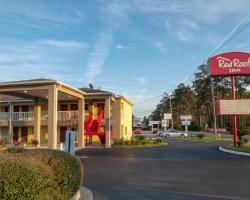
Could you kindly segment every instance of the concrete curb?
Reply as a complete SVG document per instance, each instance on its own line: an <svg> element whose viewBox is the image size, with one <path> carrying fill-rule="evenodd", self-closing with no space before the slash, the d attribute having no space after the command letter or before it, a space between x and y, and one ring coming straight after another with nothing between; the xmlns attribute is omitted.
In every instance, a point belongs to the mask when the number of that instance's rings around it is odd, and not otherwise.
<svg viewBox="0 0 250 200"><path fill-rule="evenodd" d="M81 195L80 196L80 200L93 200L94 199L93 192L89 189L85 187L82 186L79 191L80 191Z"/></svg>
<svg viewBox="0 0 250 200"><path fill-rule="evenodd" d="M250 157L250 153L243 152L239 152L225 149L224 148L220 146L219 149L220 151L233 154L236 155L246 156Z"/></svg>
<svg viewBox="0 0 250 200"><path fill-rule="evenodd" d="M92 191L87 188L82 186L79 190L74 196L74 197L71 198L71 200L93 200L93 195Z"/></svg>

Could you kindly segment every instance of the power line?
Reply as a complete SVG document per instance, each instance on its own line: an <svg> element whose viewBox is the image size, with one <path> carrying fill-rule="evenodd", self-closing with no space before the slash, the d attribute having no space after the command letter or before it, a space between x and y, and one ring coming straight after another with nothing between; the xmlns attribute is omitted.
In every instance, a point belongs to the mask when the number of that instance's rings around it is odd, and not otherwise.
<svg viewBox="0 0 250 200"><path fill-rule="evenodd" d="M210 57L211 56L221 48L227 43L231 41L234 37L244 30L249 24L250 23L248 23L237 32L236 32L242 24L244 24L245 21L249 18L250 14L249 14L241 21L239 22L241 23L236 24L236 25L233 29L219 44L215 49L211 51L208 57Z"/></svg>
<svg viewBox="0 0 250 200"><path fill-rule="evenodd" d="M134 104L135 106L143 104L149 101L151 101L157 98L162 96L163 95L158 95L153 97L152 97L138 103Z"/></svg>
<svg viewBox="0 0 250 200"><path fill-rule="evenodd" d="M208 58L213 55L213 54L219 50L228 43L234 38L238 35L246 28L250 25L250 22L249 22L242 27L241 27L249 17L250 15L249 13L244 19L240 21L226 37L209 53L208 57L203 60L199 66L207 62ZM136 104L134 105L139 105L152 100L161 96L163 95L158 95L154 97L152 97ZM184 82L185 83L187 83L189 79L198 69L197 67L192 74L191 72L190 74L189 74ZM200 88L201 89L202 89L206 81L205 80ZM152 110L148 111L142 112L143 113L149 112ZM136 114L141 114L139 113L138 113Z"/></svg>

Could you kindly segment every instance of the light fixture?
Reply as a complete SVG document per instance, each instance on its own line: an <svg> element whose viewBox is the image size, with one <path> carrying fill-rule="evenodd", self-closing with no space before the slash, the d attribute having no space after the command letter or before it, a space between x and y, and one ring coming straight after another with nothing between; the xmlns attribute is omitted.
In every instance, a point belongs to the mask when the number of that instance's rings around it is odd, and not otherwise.
<svg viewBox="0 0 250 200"><path fill-rule="evenodd" d="M24 89L24 93L27 93L29 91L25 90Z"/></svg>

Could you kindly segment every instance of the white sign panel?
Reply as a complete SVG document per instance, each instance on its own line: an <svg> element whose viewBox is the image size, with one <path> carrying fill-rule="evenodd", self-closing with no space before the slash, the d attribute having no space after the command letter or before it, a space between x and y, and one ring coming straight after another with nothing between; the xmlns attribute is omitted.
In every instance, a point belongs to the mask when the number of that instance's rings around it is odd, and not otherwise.
<svg viewBox="0 0 250 200"><path fill-rule="evenodd" d="M150 121L149 124L151 126L156 124L157 125L161 123L161 121Z"/></svg>
<svg viewBox="0 0 250 200"><path fill-rule="evenodd" d="M219 100L217 103L217 114L222 115L230 115L234 114L239 115L249 115L250 113L250 99L238 99L236 100Z"/></svg>
<svg viewBox="0 0 250 200"><path fill-rule="evenodd" d="M168 120L172 119L172 114L170 113L164 113L164 120Z"/></svg>
<svg viewBox="0 0 250 200"><path fill-rule="evenodd" d="M182 120L191 120L192 119L192 115L181 115L180 118Z"/></svg>
<svg viewBox="0 0 250 200"><path fill-rule="evenodd" d="M185 126L187 125L188 126L192 123L189 121L182 121L182 125Z"/></svg>

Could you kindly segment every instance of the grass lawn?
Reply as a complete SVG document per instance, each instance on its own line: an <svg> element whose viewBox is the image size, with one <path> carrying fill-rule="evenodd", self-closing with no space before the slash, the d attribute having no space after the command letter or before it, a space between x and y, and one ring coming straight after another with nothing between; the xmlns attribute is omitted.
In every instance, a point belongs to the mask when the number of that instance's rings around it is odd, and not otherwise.
<svg viewBox="0 0 250 200"><path fill-rule="evenodd" d="M236 151L241 152L243 152L250 153L250 145L248 145L243 147L238 148L240 147L228 146L222 148L224 148L228 150Z"/></svg>
<svg viewBox="0 0 250 200"><path fill-rule="evenodd" d="M195 136L191 136L184 138L177 138L184 141L197 142L208 142L223 141L234 141L230 138L224 137L219 138L221 139L217 139L213 136L211 135L207 135L202 138L201 139Z"/></svg>
<svg viewBox="0 0 250 200"><path fill-rule="evenodd" d="M154 143L146 144L143 145L143 144L134 145L130 144L128 145L124 144L118 145L118 144L116 145L112 145L112 147L117 148L139 148L152 147L156 147L168 145L168 143L166 142L160 142L162 143L152 144Z"/></svg>

